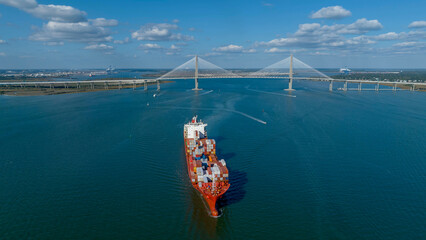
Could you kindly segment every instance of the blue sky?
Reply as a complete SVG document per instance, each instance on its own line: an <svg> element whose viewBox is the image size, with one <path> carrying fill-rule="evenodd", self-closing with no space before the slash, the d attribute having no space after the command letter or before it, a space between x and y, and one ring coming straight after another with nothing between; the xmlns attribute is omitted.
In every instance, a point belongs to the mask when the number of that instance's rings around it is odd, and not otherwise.
<svg viewBox="0 0 426 240"><path fill-rule="evenodd" d="M127 0L115 1L75 0L69 1L37 0L0 0L0 69L20 68L104 68L111 65L121 68L172 68L186 61L196 54L220 66L227 68L238 68L263 67L285 58L291 53L303 61L317 68L325 67L416 68L426 68L426 1L377 1L373 0L343 1L221 1L135 1Z"/></svg>

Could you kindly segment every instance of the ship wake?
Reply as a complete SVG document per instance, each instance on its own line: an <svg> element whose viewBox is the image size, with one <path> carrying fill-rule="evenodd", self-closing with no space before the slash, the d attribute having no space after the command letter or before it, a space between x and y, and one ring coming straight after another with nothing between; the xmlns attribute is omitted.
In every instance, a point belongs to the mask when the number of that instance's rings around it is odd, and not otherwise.
<svg viewBox="0 0 426 240"><path fill-rule="evenodd" d="M268 123L264 121L248 114L235 110L223 108L203 108L185 107L155 107L153 108L162 109L166 109L185 110L191 110L210 111L222 111L234 113L245 117L265 125Z"/></svg>

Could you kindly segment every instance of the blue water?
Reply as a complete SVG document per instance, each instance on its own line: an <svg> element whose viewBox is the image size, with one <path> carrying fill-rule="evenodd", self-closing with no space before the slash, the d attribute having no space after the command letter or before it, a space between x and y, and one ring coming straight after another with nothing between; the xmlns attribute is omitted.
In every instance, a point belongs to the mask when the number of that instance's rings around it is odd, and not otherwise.
<svg viewBox="0 0 426 240"><path fill-rule="evenodd" d="M224 79L220 80L200 80L200 86L206 89L198 93L191 91L194 81L180 81L163 85L160 93L154 98L155 90L132 89L64 95L27 97L0 96L0 239L291 239L423 239L426 234L426 93L403 91L328 92L328 83L310 82L295 82L296 91L289 96L282 89L288 86L281 80ZM220 203L223 215L217 219L209 217L200 197L188 181L183 145L183 126L196 113L208 124L208 136L217 140L218 156L226 159L230 170L231 187Z"/></svg>

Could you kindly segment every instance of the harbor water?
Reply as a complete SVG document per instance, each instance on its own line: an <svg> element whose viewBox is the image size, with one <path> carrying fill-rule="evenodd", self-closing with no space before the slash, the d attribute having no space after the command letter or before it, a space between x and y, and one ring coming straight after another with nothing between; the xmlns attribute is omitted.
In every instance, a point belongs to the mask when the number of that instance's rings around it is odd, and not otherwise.
<svg viewBox="0 0 426 240"><path fill-rule="evenodd" d="M370 91L328 92L328 83L301 81L294 82L295 92L289 93L282 90L287 87L287 81L262 79L216 79L199 81L203 91L193 92L193 80L184 80L163 84L158 94L152 85L148 91L127 89L100 92L30 97L0 96L0 239L423 239L426 232L426 93L405 91ZM200 196L192 187L188 178L184 152L183 127L195 114L206 123L209 138L216 139L217 157L226 159L231 187L220 202L222 216L216 219L210 217ZM343 87L336 83L334 88Z"/></svg>

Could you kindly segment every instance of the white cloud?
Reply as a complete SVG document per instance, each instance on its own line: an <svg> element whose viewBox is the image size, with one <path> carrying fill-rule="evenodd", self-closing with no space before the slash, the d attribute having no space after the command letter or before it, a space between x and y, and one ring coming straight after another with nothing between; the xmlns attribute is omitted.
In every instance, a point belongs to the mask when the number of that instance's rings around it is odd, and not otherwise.
<svg viewBox="0 0 426 240"><path fill-rule="evenodd" d="M272 53L270 54L279 53L292 53L305 52L307 51L311 52L313 50L301 49L289 49L279 48L273 47L275 48L265 49L264 52L267 53ZM323 50L325 49L321 49L319 50Z"/></svg>
<svg viewBox="0 0 426 240"><path fill-rule="evenodd" d="M397 47L424 47L426 46L426 42L402 42L400 43L395 44L392 46Z"/></svg>
<svg viewBox="0 0 426 240"><path fill-rule="evenodd" d="M140 44L140 47L145 50L146 54L147 53L154 51L159 51L163 52L167 55L176 55L180 53L181 49L181 48L173 44L169 47L171 48L164 47L158 44L154 43L148 43L144 44Z"/></svg>
<svg viewBox="0 0 426 240"><path fill-rule="evenodd" d="M412 41L420 41L418 40L426 39L426 31L411 31L407 32L399 32L401 33L390 32L374 36L363 36L372 40L383 41L399 40Z"/></svg>
<svg viewBox="0 0 426 240"><path fill-rule="evenodd" d="M326 7L322 8L316 12L311 15L310 17L314 19L324 18L325 19L340 19L342 18L351 16L351 12L345 9L341 6L329 6L331 7Z"/></svg>
<svg viewBox="0 0 426 240"><path fill-rule="evenodd" d="M64 22L77 22L86 21L86 13L70 6L58 5L44 5L40 4L34 8L25 8L21 10L23 10L35 16L35 17L51 21Z"/></svg>
<svg viewBox="0 0 426 240"><path fill-rule="evenodd" d="M114 43L117 44L123 44L131 42L130 41L129 37L125 37L127 38L124 38L124 40L114 40Z"/></svg>
<svg viewBox="0 0 426 240"><path fill-rule="evenodd" d="M252 48L250 49L246 49L242 51L245 53L256 53L257 52L256 49Z"/></svg>
<svg viewBox="0 0 426 240"><path fill-rule="evenodd" d="M330 53L317 51L313 53L310 55L321 56L327 56L332 55Z"/></svg>
<svg viewBox="0 0 426 240"><path fill-rule="evenodd" d="M31 40L40 41L65 41L88 42L104 42L111 41L110 31L106 28L94 26L87 22L69 23L49 21L46 25L45 23L42 28L30 37Z"/></svg>
<svg viewBox="0 0 426 240"><path fill-rule="evenodd" d="M93 26L102 27L109 27L116 26L118 25L118 21L114 19L97 18L95 19L90 19L89 21Z"/></svg>
<svg viewBox="0 0 426 240"><path fill-rule="evenodd" d="M345 41L334 41L336 42L331 42L327 44L328 46L335 47L341 47L345 45Z"/></svg>
<svg viewBox="0 0 426 240"><path fill-rule="evenodd" d="M246 49L242 46L231 44L230 45L224 46L219 47L211 49L215 52L220 53L253 53L257 52L256 49L252 48ZM212 55L213 54L209 55L212 56Z"/></svg>
<svg viewBox="0 0 426 240"><path fill-rule="evenodd" d="M159 45L154 43L147 43L145 44L141 44L140 47L144 49L151 50L158 50L164 48Z"/></svg>
<svg viewBox="0 0 426 240"><path fill-rule="evenodd" d="M399 38L400 36L400 35L394 32L390 32L382 34L372 37L375 39L378 40L395 40Z"/></svg>
<svg viewBox="0 0 426 240"><path fill-rule="evenodd" d="M17 8L21 10L31 14L35 17L50 21L71 22L76 22L85 21L87 14L83 11L81 11L70 6L48 4L50 5L39 4L34 0L0 0L0 4L2 4Z"/></svg>
<svg viewBox="0 0 426 240"><path fill-rule="evenodd" d="M174 19L173 21L172 19L172 22L177 24L178 22L179 24L179 20L178 19Z"/></svg>
<svg viewBox="0 0 426 240"><path fill-rule="evenodd" d="M33 8L37 7L38 3L34 0L0 0L0 4L2 4L17 8Z"/></svg>
<svg viewBox="0 0 426 240"><path fill-rule="evenodd" d="M420 33L399 33L388 33L375 36L367 35L359 35L368 32L379 29L383 27L377 20L368 20L363 18L356 21L351 24L342 24L322 25L318 23L314 23L300 24L298 29L294 34L289 34L285 37L281 37L264 42L257 42L253 45L256 47L268 47L263 51L266 53L278 53L289 52L288 48L292 48L291 52L298 51L307 52L312 55L316 52L322 55L338 51L342 53L361 53L359 52L369 53L375 48L371 47L378 41L407 38L408 34L412 39L415 34L418 37L424 36ZM358 35L353 37L348 37L348 34Z"/></svg>
<svg viewBox="0 0 426 240"><path fill-rule="evenodd" d="M174 33L178 28L177 24L162 23L157 24L147 24L141 27L139 30L132 33L132 38L139 40L156 41L189 41L195 39L191 36L185 35L178 33Z"/></svg>
<svg viewBox="0 0 426 240"><path fill-rule="evenodd" d="M350 45L361 45L372 44L376 43L376 42L372 40L367 36L362 35L360 36L354 37L345 41L345 44Z"/></svg>
<svg viewBox="0 0 426 240"><path fill-rule="evenodd" d="M167 49L166 55L176 55L180 53L181 50L182 49L174 44L172 44L169 49Z"/></svg>
<svg viewBox="0 0 426 240"><path fill-rule="evenodd" d="M422 28L426 27L426 21L413 21L415 22L410 23L408 27L411 28Z"/></svg>
<svg viewBox="0 0 426 240"><path fill-rule="evenodd" d="M318 47L322 45L327 44L331 42L341 41L342 37L338 35L337 30L341 28L341 24L338 27L334 26L328 26L326 25L322 26L316 22L311 24L300 24L298 29L296 33L292 34L287 37L279 38L271 40L267 42L261 42L256 45L263 45L269 47L284 47L282 46L291 47Z"/></svg>
<svg viewBox="0 0 426 240"><path fill-rule="evenodd" d="M288 47L311 48L318 48L322 47L333 48L343 48L355 45L359 46L374 43L374 39L370 39L369 37L361 36L347 39L344 35L347 34L360 34L375 30L382 28L382 25L376 20L369 20L362 18L351 24L344 24L322 25L318 23L314 23L300 24L298 29L294 34L290 34L286 37L274 39L267 42L256 43L255 46L278 47Z"/></svg>
<svg viewBox="0 0 426 240"><path fill-rule="evenodd" d="M298 38L289 37L291 38L280 38L271 40L268 42L261 42L260 45L271 46L287 46L296 45L300 43L300 42Z"/></svg>
<svg viewBox="0 0 426 240"><path fill-rule="evenodd" d="M118 24L117 20L108 20L104 18L90 19L86 18L87 13L70 6L48 4L50 5L39 4L34 0L0 0L0 4L4 4L9 6L14 7L31 14L36 17L48 21L40 28L35 28L36 32L30 36L30 40L52 42L74 41L77 42L104 42L112 40L109 29L105 28L106 27L116 26Z"/></svg>
<svg viewBox="0 0 426 240"><path fill-rule="evenodd" d="M104 44L92 44L87 46L83 49L92 50L112 50L113 48L112 46Z"/></svg>
<svg viewBox="0 0 426 240"><path fill-rule="evenodd" d="M382 24L377 20L367 20L366 18L362 18L353 23L348 25L340 31L340 33L347 34L360 34L375 30L379 30L383 28Z"/></svg>
<svg viewBox="0 0 426 240"><path fill-rule="evenodd" d="M44 44L44 45L49 46L60 46L64 45L64 42L47 42L45 43Z"/></svg>
<svg viewBox="0 0 426 240"><path fill-rule="evenodd" d="M213 47L213 51L220 52L241 52L243 51L243 47L242 46L230 44L230 45L214 48Z"/></svg>
<svg viewBox="0 0 426 240"><path fill-rule="evenodd" d="M0 44L5 44L7 42L4 40L0 39Z"/></svg>
<svg viewBox="0 0 426 240"><path fill-rule="evenodd" d="M3 52L0 52L0 56L5 56L7 55Z"/></svg>
<svg viewBox="0 0 426 240"><path fill-rule="evenodd" d="M282 49L274 47L275 48L265 49L265 53L278 53L287 52L291 52L287 49Z"/></svg>
<svg viewBox="0 0 426 240"><path fill-rule="evenodd" d="M422 39L426 39L426 31L409 31L408 33L402 32L398 35L400 35L400 39L416 40L415 41Z"/></svg>

